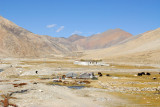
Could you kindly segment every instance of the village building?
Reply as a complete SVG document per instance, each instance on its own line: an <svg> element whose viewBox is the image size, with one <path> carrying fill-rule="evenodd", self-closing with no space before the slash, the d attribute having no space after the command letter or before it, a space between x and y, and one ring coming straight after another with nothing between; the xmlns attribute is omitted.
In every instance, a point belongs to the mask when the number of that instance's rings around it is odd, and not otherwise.
<svg viewBox="0 0 160 107"><path fill-rule="evenodd" d="M0 69L0 72L4 71L2 70L4 69Z"/></svg>
<svg viewBox="0 0 160 107"><path fill-rule="evenodd" d="M81 73L79 76L80 79L89 79L94 77L94 73Z"/></svg>
<svg viewBox="0 0 160 107"><path fill-rule="evenodd" d="M101 60L82 60L78 61L75 61L74 64L81 65L96 65L105 66L109 66L109 64L107 64Z"/></svg>
<svg viewBox="0 0 160 107"><path fill-rule="evenodd" d="M65 75L67 79L68 78L76 78L77 76L77 74L72 72L70 72Z"/></svg>

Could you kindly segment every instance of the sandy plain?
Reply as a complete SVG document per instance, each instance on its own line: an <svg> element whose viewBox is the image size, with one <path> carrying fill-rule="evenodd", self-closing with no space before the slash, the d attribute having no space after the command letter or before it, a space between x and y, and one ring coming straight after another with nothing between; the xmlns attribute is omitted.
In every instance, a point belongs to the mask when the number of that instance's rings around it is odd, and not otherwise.
<svg viewBox="0 0 160 107"><path fill-rule="evenodd" d="M110 63L110 67L102 66L82 66L73 64L74 60L66 58L52 59L45 58L39 59L25 59L8 58L4 59L1 59L1 63L0 65L3 70L0 74L0 84L1 106L3 107L4 103L1 102L8 93L10 98L8 98L9 104L14 104L20 107L81 107L133 107L137 106L142 107L147 107L145 106L153 107L160 106L159 99L160 101L160 68L155 65L145 65L137 64L139 65L128 64L124 64ZM74 89L66 87L68 86L75 86L77 81L85 81L83 80L74 79L62 80L65 81L72 81L68 84L60 84L61 86L53 84L53 78L67 73L69 72L73 72L78 74L86 72L94 72L97 77L97 72L102 72L103 76L98 78L98 80L86 79L84 80L91 82L88 84L84 84L85 87L80 89ZM135 75L139 72L148 72L152 74L149 76L145 75L140 77ZM23 85L15 87L15 84L22 84L24 83L27 85ZM110 74L110 77L105 76L106 74ZM153 77L156 77L156 80L153 80ZM34 73L38 70L38 74Z"/></svg>

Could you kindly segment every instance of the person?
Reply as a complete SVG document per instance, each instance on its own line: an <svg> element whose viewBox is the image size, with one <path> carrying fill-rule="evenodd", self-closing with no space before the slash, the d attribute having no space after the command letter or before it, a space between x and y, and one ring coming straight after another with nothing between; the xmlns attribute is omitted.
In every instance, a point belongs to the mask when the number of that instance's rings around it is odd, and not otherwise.
<svg viewBox="0 0 160 107"><path fill-rule="evenodd" d="M35 71L36 74L38 74L38 71Z"/></svg>

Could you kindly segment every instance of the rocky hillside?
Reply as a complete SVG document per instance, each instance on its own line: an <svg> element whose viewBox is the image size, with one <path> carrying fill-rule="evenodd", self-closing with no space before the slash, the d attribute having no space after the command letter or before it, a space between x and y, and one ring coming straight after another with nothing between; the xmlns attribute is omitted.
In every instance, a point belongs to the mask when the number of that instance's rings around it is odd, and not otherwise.
<svg viewBox="0 0 160 107"><path fill-rule="evenodd" d="M60 38L48 37L50 36L37 35L25 29L18 26L12 22L0 16L0 56L26 57L33 57L46 56L56 54L62 54L67 53L73 51L78 49L68 41L66 39Z"/></svg>
<svg viewBox="0 0 160 107"><path fill-rule="evenodd" d="M120 29L113 29L102 33L93 35L85 38L79 39L75 41L74 39L73 43L76 45L77 45L81 46L84 49L86 50L91 49L95 49L106 48L114 45L132 36L133 35Z"/></svg>
<svg viewBox="0 0 160 107"><path fill-rule="evenodd" d="M73 42L77 41L78 40L86 38L83 36L77 35L79 34L75 34L73 35L72 35L68 38L67 39L68 41Z"/></svg>
<svg viewBox="0 0 160 107"><path fill-rule="evenodd" d="M87 51L86 54L89 54L85 56L85 58L89 58L104 59L109 59L113 61L113 60L126 61L134 61L138 62L147 63L153 62L156 63L160 63L160 57L159 59L160 51L160 28L153 30L142 34L140 35L135 36L129 39L124 41L117 45L109 48L96 50L91 51Z"/></svg>

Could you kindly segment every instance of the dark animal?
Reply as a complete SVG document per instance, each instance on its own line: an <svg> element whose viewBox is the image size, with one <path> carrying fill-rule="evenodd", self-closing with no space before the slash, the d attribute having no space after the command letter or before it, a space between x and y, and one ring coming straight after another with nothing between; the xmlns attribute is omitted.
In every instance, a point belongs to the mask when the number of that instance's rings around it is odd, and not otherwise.
<svg viewBox="0 0 160 107"><path fill-rule="evenodd" d="M98 72L98 75L102 74L100 73L102 72Z"/></svg>
<svg viewBox="0 0 160 107"><path fill-rule="evenodd" d="M110 74L106 74L106 76L110 76Z"/></svg>
<svg viewBox="0 0 160 107"><path fill-rule="evenodd" d="M38 74L38 71L35 71L36 74Z"/></svg>
<svg viewBox="0 0 160 107"><path fill-rule="evenodd" d="M102 77L103 76L101 72L98 72L99 77Z"/></svg>
<svg viewBox="0 0 160 107"><path fill-rule="evenodd" d="M37 82L32 83L35 84L37 84Z"/></svg>
<svg viewBox="0 0 160 107"><path fill-rule="evenodd" d="M145 75L145 72L141 72L142 75Z"/></svg>
<svg viewBox="0 0 160 107"><path fill-rule="evenodd" d="M146 75L151 75L151 74L147 72Z"/></svg>
<svg viewBox="0 0 160 107"><path fill-rule="evenodd" d="M142 73L138 73L137 76L142 76Z"/></svg>
<svg viewBox="0 0 160 107"><path fill-rule="evenodd" d="M92 72L92 76L95 76L94 73L95 72Z"/></svg>
<svg viewBox="0 0 160 107"><path fill-rule="evenodd" d="M158 78L154 77L153 76L153 80L156 80Z"/></svg>
<svg viewBox="0 0 160 107"><path fill-rule="evenodd" d="M99 77L102 77L104 75L100 74L99 73Z"/></svg>

